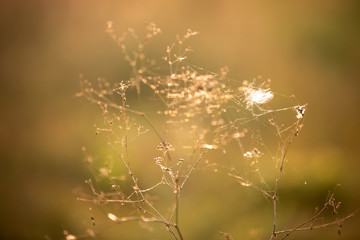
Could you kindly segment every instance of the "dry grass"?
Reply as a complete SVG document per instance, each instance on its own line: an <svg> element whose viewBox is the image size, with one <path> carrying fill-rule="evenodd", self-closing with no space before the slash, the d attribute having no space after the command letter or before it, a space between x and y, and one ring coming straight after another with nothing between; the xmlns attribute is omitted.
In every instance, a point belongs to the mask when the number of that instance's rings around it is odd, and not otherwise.
<svg viewBox="0 0 360 240"><path fill-rule="evenodd" d="M119 45L132 72L132 78L112 84L101 78L96 84L81 77L81 91L77 95L99 106L103 117L103 126L96 126L96 134L104 136L108 147L112 151L101 164L83 147L87 163L94 168L94 177L100 180L105 179L110 186L100 189L90 179L86 181L91 192L81 194L78 199L91 204L104 206L111 205L124 206L121 211L117 208L106 208L104 215L114 223L137 222L145 223L148 228L148 223L161 224L169 234L169 238L184 239L179 221L181 196L196 168L216 177L227 176L244 187L250 187L262 194L273 205L273 221L271 229L266 229L270 239L279 238L285 239L294 232L321 228L336 224L340 229L344 221L353 216L356 212L344 217L340 217L333 221L318 224L318 220L331 208L333 214L337 214L340 202L335 201L335 190L330 192L323 206L310 218L297 226L282 230L277 228L279 192L283 170L288 160L286 155L290 145L299 134L302 128L307 104L299 104L294 96L285 96L270 90L271 79L264 79L260 76L251 81L238 81L228 77L229 68L224 67L217 73L207 71L188 62L188 55L192 50L186 45L188 39L197 36L197 32L188 30L183 37L177 36L177 42L166 47L166 55L163 59L167 65L168 74L159 73L159 63L147 56L146 47L150 40L161 33L161 29L151 22L147 27L146 35L142 39L132 28L119 36L115 32L110 22L106 33ZM138 170L137 161L129 150L132 144L136 145L139 138L146 138L157 143L156 154L152 161L147 159L147 165ZM89 228L85 234L77 235L64 231L67 240L97 235L96 231ZM233 239L230 233L219 232L223 239ZM149 157L154 153L146 146L137 146L143 151L149 151ZM128 41L135 43L134 49L128 49ZM92 225L96 223L95 217L91 216ZM157 171L145 170L157 167ZM165 198L163 205L161 197ZM153 176L154 171L158 176ZM168 189L163 191L164 186Z"/></svg>

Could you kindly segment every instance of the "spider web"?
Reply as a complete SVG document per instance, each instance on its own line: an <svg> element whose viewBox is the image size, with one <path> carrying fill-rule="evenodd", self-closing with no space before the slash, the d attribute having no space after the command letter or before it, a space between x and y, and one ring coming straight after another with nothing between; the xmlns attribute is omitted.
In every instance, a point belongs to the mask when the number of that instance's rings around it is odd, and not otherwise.
<svg viewBox="0 0 360 240"><path fill-rule="evenodd" d="M193 151L198 148L204 148L213 151L220 151L226 161L221 160L208 156L205 167L216 172L221 171L235 178L244 186L261 186L261 191L266 192L271 191L266 176L272 180L281 159L281 151L287 139L293 135L297 135L300 128L299 121L303 117L306 106L300 106L294 96L286 96L270 90L270 80L262 80L260 76L251 82L245 81L239 81L229 78L224 74L216 74L191 64L183 66L183 73L178 77L173 75L171 80L186 81L183 88L179 88L180 84L170 83L179 86L174 90L169 88L165 92L172 100L169 105L169 109L163 113L169 115L168 124L173 124L173 128L182 124L185 116L191 120L185 121L192 123L188 132L191 133L193 146L184 145L183 148ZM274 172L263 175L261 166L267 169L272 166ZM181 136L182 128L173 135ZM188 138L186 142L192 142Z"/></svg>

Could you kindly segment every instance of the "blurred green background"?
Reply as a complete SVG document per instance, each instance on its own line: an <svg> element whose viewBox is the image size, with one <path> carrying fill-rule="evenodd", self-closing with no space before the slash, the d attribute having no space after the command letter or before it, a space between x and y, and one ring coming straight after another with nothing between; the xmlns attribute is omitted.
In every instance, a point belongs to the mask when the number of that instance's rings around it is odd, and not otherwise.
<svg viewBox="0 0 360 240"><path fill-rule="evenodd" d="M360 0L299 1L189 1L172 1L160 0L148 1L42 0L24 1L3 1L0 10L1 37L0 41L1 103L1 151L0 172L1 176L0 239L43 239L45 234L54 239L64 239L62 232L66 228L72 233L79 233L91 225L89 205L76 201L74 190L85 187L84 180L91 176L84 164L81 147L85 146L98 152L104 147L94 135L93 125L102 121L97 107L73 96L79 89L79 73L91 80L105 76L111 83L128 78L129 69L122 57L120 49L105 33L107 21L111 20L119 33L130 27L142 31L146 22L156 22L163 31L158 48L151 50L157 59L164 55L166 45L173 42L177 33L184 33L188 27L201 33L190 44L195 51L189 61L214 72L225 65L230 67L229 77L240 81L261 75L272 79L272 89L277 92L295 95L300 103L308 103L304 129L290 149L288 157L291 161L286 167L280 194L280 224L291 227L312 215L315 207L321 205L328 191L337 183L342 184L337 196L342 203L341 214L346 215L360 206L359 156L360 84ZM238 187L231 179L219 181L200 171L194 175L191 186L184 193L181 223L185 239L220 239L218 231L230 232L235 239L264 239L270 236L272 216L272 204L252 190ZM150 232L139 227L136 222L115 226L100 233L99 239L153 239L170 239L166 231ZM338 239L336 226L328 229L294 234L291 239ZM360 237L360 217L356 216L343 226L341 239L356 239Z"/></svg>

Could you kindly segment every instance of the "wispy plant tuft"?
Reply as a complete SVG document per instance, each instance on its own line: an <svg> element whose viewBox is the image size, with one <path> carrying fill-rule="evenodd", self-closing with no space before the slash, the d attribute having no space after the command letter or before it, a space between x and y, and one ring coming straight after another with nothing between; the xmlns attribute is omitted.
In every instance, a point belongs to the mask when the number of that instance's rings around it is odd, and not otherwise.
<svg viewBox="0 0 360 240"><path fill-rule="evenodd" d="M217 177L221 174L229 177L241 186L251 188L263 195L272 204L273 220L271 229L267 229L270 239L279 238L284 239L294 232L322 228L336 224L340 229L344 221L353 216L355 212L347 216L338 218L334 221L318 223L319 218L325 214L327 209L331 209L334 214L338 213L340 202L335 201L335 190L329 193L323 207L318 209L313 216L297 226L282 230L278 228L279 191L281 186L281 179L285 166L289 160L286 156L290 145L299 134L303 126L307 104L299 104L294 96L284 96L271 89L271 80L258 77L251 81L238 81L228 77L229 69L223 66L217 74L190 63L188 56L193 50L187 45L187 41L200 33L189 29L183 36L177 36L176 41L163 49L165 55L162 59L167 65L167 74L159 73L159 64L147 55L146 47L152 39L161 34L161 29L154 23L147 24L145 36L141 37L131 28L118 36L113 27L113 23L109 21L106 32L121 49L132 75L130 79L111 83L101 78L95 83L81 76L81 90L77 95L97 105L101 111L103 122L101 126L95 126L95 134L105 136L107 147L112 152L103 160L92 156L84 146L83 150L86 161L94 171L94 177L101 181L105 178L107 186L96 186L92 179L85 180L91 191L79 195L78 200L102 207L105 217L113 223L140 222L142 226L151 230L151 224L160 224L169 234L169 238L178 239L188 239L181 230L181 223L178 218L181 213L180 203L183 191L197 168ZM141 138L152 139L148 146L137 146L144 154L146 166L137 167L138 156L129 150ZM77 235L64 231L66 239L75 239L86 236L95 237L98 231L89 227L86 233ZM234 239L230 233L225 233L217 229L223 239ZM126 45L129 40L137 44L132 50ZM91 215L92 226L97 220ZM158 192L164 187L168 189L163 193ZM150 172L145 170L156 168L158 169ZM183 215L182 219L192 217Z"/></svg>

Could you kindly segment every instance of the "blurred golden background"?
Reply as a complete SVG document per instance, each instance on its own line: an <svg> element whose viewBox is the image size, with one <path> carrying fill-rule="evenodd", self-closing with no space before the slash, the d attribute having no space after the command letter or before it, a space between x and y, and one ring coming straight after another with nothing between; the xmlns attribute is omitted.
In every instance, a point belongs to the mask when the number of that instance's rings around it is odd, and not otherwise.
<svg viewBox="0 0 360 240"><path fill-rule="evenodd" d="M300 217L305 219L311 216L315 207L321 205L328 191L338 183L342 185L336 198L342 202L340 214L344 215L360 207L359 159L360 107L359 83L360 67L360 2L355 0L301 1L169 1L163 0L145 1L77 0L47 1L43 0L25 1L4 1L0 9L1 39L0 67L1 71L1 173L0 239L43 239L45 235L55 239L64 239L63 230L79 233L91 224L88 205L77 201L73 190L85 185L83 181L91 176L84 165L81 147L86 146L100 152L100 145L95 138L93 125L102 121L98 109L85 101L74 97L79 90L79 74L83 74L91 81L103 76L112 83L129 77L129 69L122 56L121 51L105 32L107 21L111 20L119 33L130 27L142 31L145 23L154 22L163 30L157 49L151 51L157 59L165 55L166 45L175 41L175 34L183 34L188 27L201 33L190 42L194 50L190 62L215 72L225 65L230 68L229 77L240 81L261 75L272 79L272 90L289 95L295 94L299 102L309 104L303 131L290 148L288 157L291 161L286 167L280 197L280 210L289 228L297 224ZM202 172L194 175L192 187L185 192L181 221L185 239L220 239L219 231L230 232L235 239L261 239L270 237L272 216L271 203L251 189L235 188L231 181L201 180ZM148 234L149 239L168 239L171 235L157 235L140 228L137 223L126 223L103 231L97 239L141 239ZM294 234L291 239L338 239L336 226L328 229ZM359 215L344 223L341 239L355 239L360 237ZM199 186L207 183L215 186L202 189L202 195L196 194Z"/></svg>

